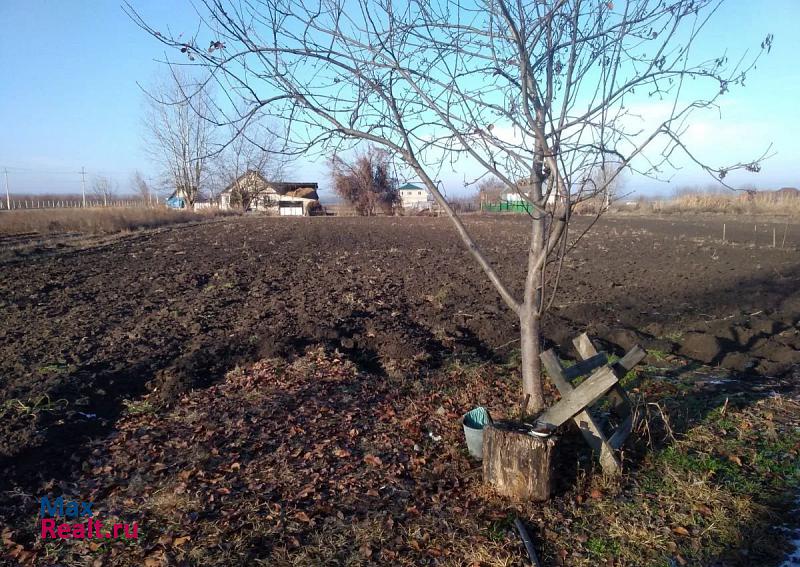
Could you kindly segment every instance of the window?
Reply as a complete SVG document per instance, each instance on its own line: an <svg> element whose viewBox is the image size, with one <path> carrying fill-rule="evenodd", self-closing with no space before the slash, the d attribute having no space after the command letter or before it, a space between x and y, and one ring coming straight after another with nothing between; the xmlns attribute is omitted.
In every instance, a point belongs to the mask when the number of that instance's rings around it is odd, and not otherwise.
<svg viewBox="0 0 800 567"><path fill-rule="evenodd" d="M422 191L418 191L418 195L422 195Z"/></svg>

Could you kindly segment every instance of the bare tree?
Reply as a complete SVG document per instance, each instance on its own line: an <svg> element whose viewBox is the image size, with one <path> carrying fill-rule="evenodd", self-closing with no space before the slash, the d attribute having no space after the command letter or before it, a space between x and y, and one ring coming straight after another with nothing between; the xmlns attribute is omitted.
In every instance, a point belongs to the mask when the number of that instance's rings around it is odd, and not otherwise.
<svg viewBox="0 0 800 567"><path fill-rule="evenodd" d="M97 175L93 180L92 185L92 193L96 199L103 201L103 206L108 206L108 202L113 200L115 198L117 191L116 183L106 176Z"/></svg>
<svg viewBox="0 0 800 567"><path fill-rule="evenodd" d="M132 175L130 184L134 194L138 195L144 204L152 204L154 193L150 185L140 172L137 170Z"/></svg>
<svg viewBox="0 0 800 567"><path fill-rule="evenodd" d="M495 177L490 177L482 180L478 185L479 199L481 206L488 203L493 203L499 201L508 190L507 186Z"/></svg>
<svg viewBox="0 0 800 567"><path fill-rule="evenodd" d="M380 146L402 160L427 187L449 217L468 250L520 322L523 392L530 395L529 411L543 408L540 356L542 316L555 297L564 256L576 243L568 228L574 206L603 193L607 187L591 182L593 172L613 158L613 168L603 183L608 185L626 168L647 175L665 175L680 152L719 180L734 168L758 171L758 161L746 161L722 168L705 165L682 136L696 112L711 107L734 85L741 85L758 56L771 48L772 36L767 36L756 56L729 61L727 57L697 57L696 41L721 6L721 0L487 0L395 3L388 0L253 0L246 3L205 0L204 27L194 37L174 36L148 26L129 5L128 12L147 32L209 70L209 82L242 102L245 111L231 120L238 124L263 115L286 119L287 135L300 152L364 142ZM524 282L513 286L502 279L438 189L438 174L445 166L474 167L495 178L530 205L530 237Z"/></svg>
<svg viewBox="0 0 800 567"><path fill-rule="evenodd" d="M367 151L360 154L351 163L336 155L330 161L330 168L334 191L341 197L353 205L359 215L373 216L378 209L387 214L391 214L399 200L399 194L396 182L390 174L390 153L375 147L370 147Z"/></svg>
<svg viewBox="0 0 800 567"><path fill-rule="evenodd" d="M209 162L215 149L212 145L212 139L215 128L213 114L215 107L207 89L202 88L181 71L171 67L169 76L146 91L147 108L144 119L146 151L161 169L167 188L185 199L187 207L191 208L209 176Z"/></svg>

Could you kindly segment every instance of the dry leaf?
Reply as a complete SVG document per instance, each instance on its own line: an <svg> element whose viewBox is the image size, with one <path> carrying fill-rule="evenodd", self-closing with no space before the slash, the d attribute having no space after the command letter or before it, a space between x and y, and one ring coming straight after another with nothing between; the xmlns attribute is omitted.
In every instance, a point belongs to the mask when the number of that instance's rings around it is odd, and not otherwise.
<svg viewBox="0 0 800 567"><path fill-rule="evenodd" d="M302 511L299 511L294 514L294 518L305 523L309 523L312 521L306 513Z"/></svg>
<svg viewBox="0 0 800 567"><path fill-rule="evenodd" d="M382 460L379 457L369 454L364 457L364 462L370 465L374 466L378 466L382 464Z"/></svg>
<svg viewBox="0 0 800 567"><path fill-rule="evenodd" d="M689 532L686 528L680 526L672 528L672 532L680 536L687 537L691 534Z"/></svg>
<svg viewBox="0 0 800 567"><path fill-rule="evenodd" d="M701 504L697 505L695 505L695 510L701 514L702 515L707 517L712 515L712 511L708 506Z"/></svg>

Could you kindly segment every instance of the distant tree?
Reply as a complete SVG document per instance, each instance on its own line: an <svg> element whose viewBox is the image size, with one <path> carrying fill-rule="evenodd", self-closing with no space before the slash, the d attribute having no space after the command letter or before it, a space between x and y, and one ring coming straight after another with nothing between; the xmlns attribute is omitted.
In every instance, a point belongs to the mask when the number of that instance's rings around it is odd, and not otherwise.
<svg viewBox="0 0 800 567"><path fill-rule="evenodd" d="M109 201L113 201L117 193L117 188L116 183L106 176L96 176L93 181L92 186L92 193L96 199L103 201L103 205L107 206Z"/></svg>
<svg viewBox="0 0 800 567"><path fill-rule="evenodd" d="M478 211L480 207L480 197L479 193L471 193L463 196L455 197L448 199L448 202L453 210L458 213L461 213Z"/></svg>
<svg viewBox="0 0 800 567"><path fill-rule="evenodd" d="M500 180L495 177L490 177L481 181L478 187L480 204L493 203L500 201L504 193L508 192L508 188Z"/></svg>
<svg viewBox="0 0 800 567"><path fill-rule="evenodd" d="M359 154L351 164L338 156L334 156L330 161L331 174L334 191L345 200L352 204L360 215L371 216L379 209L388 214L392 212L399 201L399 194L396 181L390 176L390 156L388 152L371 146L365 153Z"/></svg>
<svg viewBox="0 0 800 567"><path fill-rule="evenodd" d="M143 202L147 204L151 204L154 197L153 191L150 185L138 170L132 175L130 184L134 194L138 195Z"/></svg>
<svg viewBox="0 0 800 567"><path fill-rule="evenodd" d="M248 172L257 172L268 181L282 181L285 177L285 172L292 157L281 152L280 134L273 126L260 123L249 124L246 132L231 138L231 142L216 158L216 173L219 180L218 187L222 190L235 183L232 196L232 202L246 210L265 188L263 184L242 182L241 176Z"/></svg>
<svg viewBox="0 0 800 567"><path fill-rule="evenodd" d="M144 119L146 139L146 151L162 171L168 190L176 192L184 197L190 209L209 178L211 156L214 151L212 144L214 128L211 118L215 107L207 90L172 67L169 76L151 87L147 93L147 108Z"/></svg>

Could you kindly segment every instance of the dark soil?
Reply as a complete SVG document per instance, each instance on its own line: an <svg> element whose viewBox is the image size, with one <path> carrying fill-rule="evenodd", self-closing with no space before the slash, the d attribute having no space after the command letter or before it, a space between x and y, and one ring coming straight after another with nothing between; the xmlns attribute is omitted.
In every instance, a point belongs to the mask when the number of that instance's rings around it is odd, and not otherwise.
<svg viewBox="0 0 800 567"><path fill-rule="evenodd" d="M517 323L464 249L446 218L330 218L274 219L253 217L132 235L94 248L31 257L4 265L0 277L0 401L0 467L11 465L0 477L34 482L33 471L52 476L59 469L57 453L71 454L87 437L108 433L127 401L151 392L150 403L171 405L189 390L209 386L238 364L275 356L292 359L314 344L340 351L363 371L397 377L422 368L433 368L456 353L471 352L487 359L514 351ZM750 241L752 224L727 221L728 243L719 242L722 221L628 218L604 219L567 260L560 291L544 327L550 344L561 344L585 329L615 351L639 341L654 354L673 352L704 363L726 367L753 377L787 374L799 362L800 264L796 250L773 249ZM467 222L500 273L519 292L528 225L522 217L473 217Z"/></svg>

